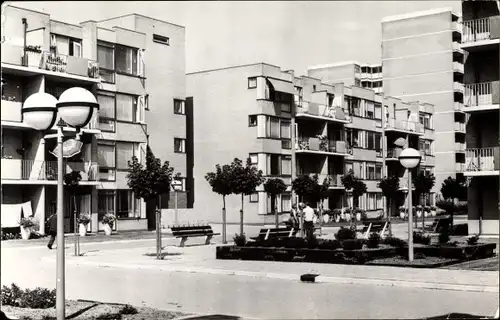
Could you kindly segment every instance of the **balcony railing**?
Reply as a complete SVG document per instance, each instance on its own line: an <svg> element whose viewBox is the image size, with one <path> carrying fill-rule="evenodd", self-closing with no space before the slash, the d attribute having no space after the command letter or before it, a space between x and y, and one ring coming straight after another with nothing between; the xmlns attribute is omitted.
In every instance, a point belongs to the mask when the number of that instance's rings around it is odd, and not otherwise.
<svg viewBox="0 0 500 320"><path fill-rule="evenodd" d="M456 163L456 171L460 173L465 171L465 163Z"/></svg>
<svg viewBox="0 0 500 320"><path fill-rule="evenodd" d="M457 71L461 73L464 73L464 64L460 62L454 61L453 64L453 70Z"/></svg>
<svg viewBox="0 0 500 320"><path fill-rule="evenodd" d="M329 107L325 105L317 104L311 104L307 102L303 102L301 106L296 106L296 112L298 116L302 114L316 116L333 119L338 120L345 121L345 117L346 115L342 113L342 116L337 115L337 112L342 112L341 108L333 107Z"/></svg>
<svg viewBox="0 0 500 320"><path fill-rule="evenodd" d="M500 147L493 147L489 148L484 148L466 149L466 156L465 171L495 171L500 170Z"/></svg>
<svg viewBox="0 0 500 320"><path fill-rule="evenodd" d="M460 152L465 152L465 143L456 142L455 145L455 151Z"/></svg>
<svg viewBox="0 0 500 320"><path fill-rule="evenodd" d="M500 102L500 81L495 81L493 82L489 82L470 84L465 85L465 105L468 107L497 104Z"/></svg>
<svg viewBox="0 0 500 320"><path fill-rule="evenodd" d="M454 82L453 85L453 89L456 91L464 92L464 84L459 82Z"/></svg>
<svg viewBox="0 0 500 320"><path fill-rule="evenodd" d="M466 128L466 127L465 123L455 122L454 125L455 131L465 132Z"/></svg>
<svg viewBox="0 0 500 320"><path fill-rule="evenodd" d="M2 46L2 63L4 63L40 69L54 72L65 73L89 78L98 79L99 77L99 67L96 61L84 58L66 55L34 49L25 52L24 47L4 43Z"/></svg>
<svg viewBox="0 0 500 320"><path fill-rule="evenodd" d="M462 39L462 43L470 43L483 40L487 40L491 38L491 20L488 16L488 18L483 18L474 20L464 21L463 24Z"/></svg>
<svg viewBox="0 0 500 320"><path fill-rule="evenodd" d="M390 118L387 123L387 127L385 128L390 128L400 130L415 132L420 133L424 133L424 129L422 125L418 122L409 121L405 120L395 120L394 118Z"/></svg>
<svg viewBox="0 0 500 320"><path fill-rule="evenodd" d="M346 153L346 145L345 141L331 141L323 139L313 137L307 138L309 137L299 137L297 147L298 150L305 150L318 151L334 153Z"/></svg>
<svg viewBox="0 0 500 320"><path fill-rule="evenodd" d="M398 159L399 156L402 150L401 148L388 148L387 151L387 157L385 158L392 159Z"/></svg>
<svg viewBox="0 0 500 320"><path fill-rule="evenodd" d="M463 107L463 103L459 102L454 102L454 110L457 111L463 111L464 105Z"/></svg>
<svg viewBox="0 0 500 320"><path fill-rule="evenodd" d="M2 179L17 180L57 180L57 161L28 160L18 159L2 159ZM99 180L99 168L97 163L91 162L65 162L63 175L64 174L74 171L80 171L82 181L95 181Z"/></svg>

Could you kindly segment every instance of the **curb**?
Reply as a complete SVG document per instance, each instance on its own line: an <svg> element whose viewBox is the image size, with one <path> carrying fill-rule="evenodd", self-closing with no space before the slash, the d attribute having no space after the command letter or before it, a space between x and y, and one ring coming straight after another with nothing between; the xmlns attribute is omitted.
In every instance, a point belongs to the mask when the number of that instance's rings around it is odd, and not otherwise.
<svg viewBox="0 0 500 320"><path fill-rule="evenodd" d="M499 286L484 286L428 282L388 279L366 278L348 278L318 275L312 282L319 283L344 284L356 284L386 286L394 286L415 288L471 292L494 293L499 293ZM194 267L172 266L145 265L141 264L127 264L92 262L84 262L71 260L71 263L78 265L91 265L99 267L113 267L131 269L160 270L158 271L195 273L221 275L238 276L242 276L280 280L296 281L300 281L301 275L296 274L278 273L272 273L249 271L230 270L207 268Z"/></svg>
<svg viewBox="0 0 500 320"><path fill-rule="evenodd" d="M80 246L84 245L107 244L114 244L138 242L156 241L155 237L150 239L138 239L120 240L98 241L80 242ZM29 249L46 248L47 244L34 244L36 245L24 246L21 245L17 246L2 246L1 249L11 249L20 250ZM65 241L65 246L69 245L73 245L75 243L72 241ZM161 239L163 240L168 240L175 239L170 237L165 237Z"/></svg>

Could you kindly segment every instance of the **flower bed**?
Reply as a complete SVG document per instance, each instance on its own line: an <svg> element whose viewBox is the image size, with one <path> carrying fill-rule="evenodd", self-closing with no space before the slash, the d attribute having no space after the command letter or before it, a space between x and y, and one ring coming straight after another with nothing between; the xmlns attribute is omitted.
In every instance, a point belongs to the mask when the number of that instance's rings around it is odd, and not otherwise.
<svg viewBox="0 0 500 320"><path fill-rule="evenodd" d="M460 260L456 259L443 258L439 257L431 257L419 256L417 255L412 263L406 258L399 256L385 258L373 260L366 263L367 265L382 266L408 267L415 268L437 268L453 264L460 262Z"/></svg>
<svg viewBox="0 0 500 320"><path fill-rule="evenodd" d="M496 243L489 243L485 244L465 245L456 246L448 245L435 246L433 245L427 246L418 246L414 247L414 254L420 253L426 256L431 257L437 257L453 259L457 259L462 261L479 259L484 258L492 257L496 248ZM401 248L399 253L403 255L407 255L407 248Z"/></svg>

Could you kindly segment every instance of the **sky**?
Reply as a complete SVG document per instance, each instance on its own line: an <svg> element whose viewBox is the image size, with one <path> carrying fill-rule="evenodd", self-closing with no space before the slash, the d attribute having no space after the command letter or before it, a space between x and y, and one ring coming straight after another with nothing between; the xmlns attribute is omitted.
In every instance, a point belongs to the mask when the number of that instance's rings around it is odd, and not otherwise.
<svg viewBox="0 0 500 320"><path fill-rule="evenodd" d="M381 49L381 19L388 16L445 7L452 8L455 12L460 13L461 1L349 1L159 1L155 2L145 1L35 1L9 2L13 5L51 14L52 19L75 24L88 20L101 20L134 12L181 25L186 26L186 72L191 72L260 62L264 62L280 66L283 70L294 69L297 75L306 74L308 66L354 60L366 63L380 63Z"/></svg>

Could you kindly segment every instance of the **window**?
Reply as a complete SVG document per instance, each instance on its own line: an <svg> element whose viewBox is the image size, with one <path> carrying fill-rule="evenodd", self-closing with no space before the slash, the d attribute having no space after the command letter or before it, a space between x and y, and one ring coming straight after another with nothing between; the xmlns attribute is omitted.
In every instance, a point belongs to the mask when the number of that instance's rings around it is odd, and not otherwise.
<svg viewBox="0 0 500 320"><path fill-rule="evenodd" d="M419 123L423 125L425 129L429 129L432 130L431 121L431 115L429 114L425 114L421 113L419 116Z"/></svg>
<svg viewBox="0 0 500 320"><path fill-rule="evenodd" d="M174 113L176 114L185 115L185 102L182 100L178 99L174 99Z"/></svg>
<svg viewBox="0 0 500 320"><path fill-rule="evenodd" d="M153 34L153 42L159 43L160 44L169 45L169 38L167 37L156 34Z"/></svg>
<svg viewBox="0 0 500 320"><path fill-rule="evenodd" d="M280 122L280 137L284 139L291 139L291 122L282 119Z"/></svg>
<svg viewBox="0 0 500 320"><path fill-rule="evenodd" d="M249 118L249 127L252 127L257 126L258 122L257 121L258 118L257 115L250 115Z"/></svg>
<svg viewBox="0 0 500 320"><path fill-rule="evenodd" d="M105 82L114 83L114 71L115 67L114 60L114 45L106 43L99 42L97 46L97 60L99 64L99 72L101 81Z"/></svg>
<svg viewBox="0 0 500 320"><path fill-rule="evenodd" d="M115 146L114 142L108 141L98 141L98 154L99 174L100 180L115 180Z"/></svg>
<svg viewBox="0 0 500 320"><path fill-rule="evenodd" d="M376 133L367 131L366 134L366 139L367 143L366 144L366 148L373 150L375 149L375 134Z"/></svg>
<svg viewBox="0 0 500 320"><path fill-rule="evenodd" d="M137 122L137 113L138 97L130 95L122 94L116 94L116 119L120 121Z"/></svg>
<svg viewBox="0 0 500 320"><path fill-rule="evenodd" d="M380 120L382 119L382 114L381 116L382 110L382 106L378 104L375 104L375 119Z"/></svg>
<svg viewBox="0 0 500 320"><path fill-rule="evenodd" d="M361 100L353 97L352 99L351 97L352 113L353 115L357 116L361 116Z"/></svg>
<svg viewBox="0 0 500 320"><path fill-rule="evenodd" d="M115 49L116 65L116 71L127 74L138 75L138 49L133 48L120 45L116 45Z"/></svg>
<svg viewBox="0 0 500 320"><path fill-rule="evenodd" d="M366 164L366 179L371 180L375 180L375 165L373 164Z"/></svg>
<svg viewBox="0 0 500 320"><path fill-rule="evenodd" d="M257 78L255 77L250 77L252 78L248 78L248 89L252 89L257 87Z"/></svg>
<svg viewBox="0 0 500 320"><path fill-rule="evenodd" d="M380 165L376 164L375 167L375 179L378 180L382 179L382 165Z"/></svg>
<svg viewBox="0 0 500 320"><path fill-rule="evenodd" d="M249 199L250 203L258 203L259 201L258 193L256 192L254 193L253 193L249 195Z"/></svg>
<svg viewBox="0 0 500 320"><path fill-rule="evenodd" d="M291 194L289 193L285 193L281 194L281 212L291 212Z"/></svg>
<svg viewBox="0 0 500 320"><path fill-rule="evenodd" d="M366 109L365 112L365 117L367 118L374 119L375 117L375 107L372 101L366 101L365 104Z"/></svg>
<svg viewBox="0 0 500 320"><path fill-rule="evenodd" d="M313 92L317 91L316 90L316 85L313 85Z"/></svg>
<svg viewBox="0 0 500 320"><path fill-rule="evenodd" d="M98 190L98 213L101 217L102 216L106 214L115 214L115 192L112 190Z"/></svg>
<svg viewBox="0 0 500 320"><path fill-rule="evenodd" d="M97 101L99 104L99 128L104 131L108 131L115 132L115 98L114 94L101 92L97 94Z"/></svg>
<svg viewBox="0 0 500 320"><path fill-rule="evenodd" d="M291 111L291 105L290 103L286 103L284 102L280 104L280 108L281 112L288 113L292 112Z"/></svg>
<svg viewBox="0 0 500 320"><path fill-rule="evenodd" d="M253 167L258 168L258 154L249 154L249 156L251 163Z"/></svg>
<svg viewBox="0 0 500 320"><path fill-rule="evenodd" d="M174 152L177 153L184 153L186 152L185 148L185 144L186 140L182 138L174 138Z"/></svg>
<svg viewBox="0 0 500 320"><path fill-rule="evenodd" d="M291 148L291 140L283 140L281 141L282 149L286 149L290 150Z"/></svg>
<svg viewBox="0 0 500 320"><path fill-rule="evenodd" d="M281 174L284 175L291 175L291 157L289 156L281 156Z"/></svg>
<svg viewBox="0 0 500 320"><path fill-rule="evenodd" d="M272 117L268 117L267 126L267 132L266 137L273 138L280 138L280 122L279 118Z"/></svg>
<svg viewBox="0 0 500 320"><path fill-rule="evenodd" d="M117 190L117 218L140 218L140 199L136 199L132 190Z"/></svg>
<svg viewBox="0 0 500 320"><path fill-rule="evenodd" d="M375 210L382 209L383 207L383 205L382 194L380 193L367 192L366 195L367 197L366 210Z"/></svg>
<svg viewBox="0 0 500 320"><path fill-rule="evenodd" d="M269 175L279 175L281 174L280 165L280 155L272 154L270 155L269 156Z"/></svg>
<svg viewBox="0 0 500 320"><path fill-rule="evenodd" d="M117 142L116 145L116 155L117 153L116 160L116 169L121 170L127 170L129 169L128 164L129 161L132 161L132 157L137 155L136 154L137 144L126 142Z"/></svg>

